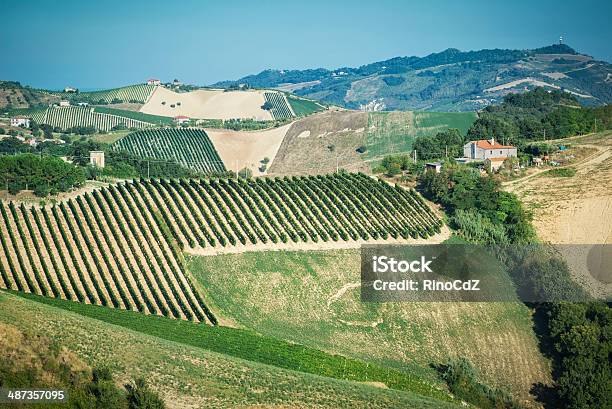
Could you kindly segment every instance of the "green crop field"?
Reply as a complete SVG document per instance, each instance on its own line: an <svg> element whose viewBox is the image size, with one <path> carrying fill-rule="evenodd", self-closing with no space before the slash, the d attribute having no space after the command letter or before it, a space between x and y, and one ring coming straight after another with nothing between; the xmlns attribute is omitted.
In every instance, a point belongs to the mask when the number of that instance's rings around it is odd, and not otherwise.
<svg viewBox="0 0 612 409"><path fill-rule="evenodd" d="M166 128L162 129L150 129L131 133L112 144L112 149L119 151L125 151L139 157L167 160L171 160L185 167L202 173L221 172L225 171L225 167L214 146L204 130L187 128Z"/></svg>
<svg viewBox="0 0 612 409"><path fill-rule="evenodd" d="M367 159L376 160L390 154L407 153L411 152L414 139L419 136L431 136L450 128L456 128L465 135L470 126L477 118L476 114L472 112L458 113L395 111L393 112L372 112L368 114L368 124L366 132L367 149Z"/></svg>
<svg viewBox="0 0 612 409"><path fill-rule="evenodd" d="M314 101L303 98L296 97L292 95L287 95L286 97L288 102L296 116L306 116L318 112L325 110L326 108L320 104Z"/></svg>
<svg viewBox="0 0 612 409"><path fill-rule="evenodd" d="M264 99L272 105L272 109L270 111L274 119L283 119L292 117L293 115L286 100L284 94L277 92L264 92Z"/></svg>
<svg viewBox="0 0 612 409"><path fill-rule="evenodd" d="M209 312L199 292L194 289L180 261L181 257L176 248L163 239L163 233L150 210L146 196L141 196L132 184L98 189L53 206L37 208L0 202L0 287L29 293L130 310L201 322L216 323L215 319Z"/></svg>
<svg viewBox="0 0 612 409"><path fill-rule="evenodd" d="M108 131L118 125L123 125L128 128L144 128L152 126L152 124L144 121L127 116L108 113L96 112L98 110L90 107L72 106L65 107L50 107L43 111L37 111L31 115L33 120L40 124L47 124L64 130L76 127L93 127L99 130Z"/></svg>
<svg viewBox="0 0 612 409"><path fill-rule="evenodd" d="M432 389L417 377L305 347L259 335L251 331L204 326L93 306L29 295L18 296L0 291L0 322L15 326L24 331L48 337L57 344L84 357L93 367L108 367L118 374L130 378L143 377L166 398L181 406L186 405L215 408L251 405L258 406L283 405L299 407L352 408L357 407L386 408L390 407L447 408L459 407L449 401L448 393ZM343 379L362 379L370 382L397 379L407 390L388 389ZM413 389L430 391L433 398L412 392ZM189 399L175 396L177 388L189 395ZM305 389L309 393L295 393Z"/></svg>
<svg viewBox="0 0 612 409"><path fill-rule="evenodd" d="M320 177L246 180L218 179L143 180L101 188L54 205L36 208L0 203L0 287L30 293L187 320L216 323L215 318L185 272L179 248L229 247L271 243L365 240L371 238L426 237L440 231L442 223L425 204L417 193L377 181L361 174Z"/></svg>
<svg viewBox="0 0 612 409"><path fill-rule="evenodd" d="M205 289L210 307L220 319L232 320L237 325L253 329L264 335L287 340L342 355L417 374L435 382L437 377L430 365L444 363L451 357L464 356L474 363L487 383L507 388L519 396L527 397L532 384L548 379L547 364L539 353L538 344L533 332L529 309L521 303L463 303L444 302L434 303L363 303L360 299L360 250L250 252L204 257L189 256L186 268Z"/></svg>
<svg viewBox="0 0 612 409"><path fill-rule="evenodd" d="M70 93L66 93L62 92L54 94L62 98L75 102L87 102L91 104L123 102L129 102L144 103L149 99L155 88L153 85L138 84L129 86L112 89L88 92Z"/></svg>
<svg viewBox="0 0 612 409"><path fill-rule="evenodd" d="M99 113L110 114L122 117L129 118L140 121L158 125L173 125L173 118L143 113L135 111L126 110L106 107L102 106L97 106L94 108L94 112Z"/></svg>

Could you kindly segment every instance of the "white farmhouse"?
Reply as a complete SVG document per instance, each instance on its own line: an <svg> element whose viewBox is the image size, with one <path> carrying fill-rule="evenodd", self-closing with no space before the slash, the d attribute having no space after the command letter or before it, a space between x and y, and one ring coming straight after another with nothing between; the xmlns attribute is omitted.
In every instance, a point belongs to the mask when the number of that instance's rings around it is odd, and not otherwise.
<svg viewBox="0 0 612 409"><path fill-rule="evenodd" d="M23 126L21 127L29 128L30 124L30 118L23 116L14 116L13 118L12 116L10 122L11 126L16 127Z"/></svg>
<svg viewBox="0 0 612 409"><path fill-rule="evenodd" d="M464 161L486 161L490 163L490 167L494 170L498 169L507 158L513 157L517 157L517 148L510 145L503 145L498 143L492 138L488 140L481 140L471 141L464 145Z"/></svg>
<svg viewBox="0 0 612 409"><path fill-rule="evenodd" d="M152 79L148 79L146 83L148 84L146 85L160 85L161 83L162 82L158 79L150 78Z"/></svg>
<svg viewBox="0 0 612 409"><path fill-rule="evenodd" d="M65 107L70 106L70 101L66 100L62 100L59 102L59 106L61 107Z"/></svg>

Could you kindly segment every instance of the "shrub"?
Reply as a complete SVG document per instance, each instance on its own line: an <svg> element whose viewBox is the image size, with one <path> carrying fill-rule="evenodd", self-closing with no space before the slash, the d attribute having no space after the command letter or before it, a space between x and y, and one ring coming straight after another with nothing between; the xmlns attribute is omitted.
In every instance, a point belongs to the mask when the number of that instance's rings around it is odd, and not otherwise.
<svg viewBox="0 0 612 409"><path fill-rule="evenodd" d="M576 170L577 169L568 167L569 168L558 168L552 169L545 173L546 176L551 177L572 177L576 174Z"/></svg>
<svg viewBox="0 0 612 409"><path fill-rule="evenodd" d="M519 409L520 405L506 392L500 389L490 387L478 381L476 371L468 360L464 358L452 360L443 368L442 377L447 383L451 392L460 398L482 409L500 409L504 408L513 409Z"/></svg>

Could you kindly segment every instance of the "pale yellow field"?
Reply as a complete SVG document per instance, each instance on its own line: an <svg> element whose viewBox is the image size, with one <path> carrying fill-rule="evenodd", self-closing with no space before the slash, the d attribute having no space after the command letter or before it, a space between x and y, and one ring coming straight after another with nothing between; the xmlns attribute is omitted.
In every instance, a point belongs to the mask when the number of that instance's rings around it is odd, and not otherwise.
<svg viewBox="0 0 612 409"><path fill-rule="evenodd" d="M156 87L150 99L139 111L144 113L162 116L172 117L181 115L199 119L232 119L241 118L245 119L268 120L273 119L269 111L260 108L265 102L263 91L235 91L225 92L221 90L199 90L183 93L177 93L162 87Z"/></svg>
<svg viewBox="0 0 612 409"><path fill-rule="evenodd" d="M504 184L504 188L517 194L521 199L532 210L534 218L533 222L539 238L545 242L557 245L587 245L610 244L612 240L612 133L608 132L576 138L567 141L573 146L568 151L568 155L574 152L580 157L580 150L587 152L585 157L568 166L576 169L576 174L571 177L548 177L545 173L547 169L542 169L527 177ZM591 276L587 268L587 258L589 246L578 247L569 249L565 246L558 246L572 270L575 280L580 283L594 295L600 297L610 296L612 292L612 283L602 283Z"/></svg>
<svg viewBox="0 0 612 409"><path fill-rule="evenodd" d="M266 173L259 171L260 161L267 157L270 161L267 166L268 170L270 168L285 136L292 124L290 124L277 128L259 131L236 131L221 129L206 129L206 132L217 150L227 169L234 171L240 170L246 167L252 170L254 175L261 175Z"/></svg>

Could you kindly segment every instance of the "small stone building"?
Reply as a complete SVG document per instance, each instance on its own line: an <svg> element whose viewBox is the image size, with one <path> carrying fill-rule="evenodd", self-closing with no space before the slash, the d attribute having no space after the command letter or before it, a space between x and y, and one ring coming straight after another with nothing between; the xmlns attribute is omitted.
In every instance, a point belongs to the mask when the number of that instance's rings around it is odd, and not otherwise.
<svg viewBox="0 0 612 409"><path fill-rule="evenodd" d="M105 159L104 152L102 151L90 151L90 164L93 166L100 168L104 168L105 166Z"/></svg>

